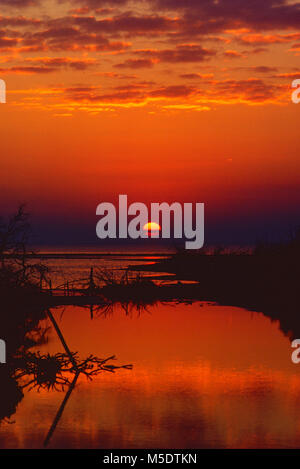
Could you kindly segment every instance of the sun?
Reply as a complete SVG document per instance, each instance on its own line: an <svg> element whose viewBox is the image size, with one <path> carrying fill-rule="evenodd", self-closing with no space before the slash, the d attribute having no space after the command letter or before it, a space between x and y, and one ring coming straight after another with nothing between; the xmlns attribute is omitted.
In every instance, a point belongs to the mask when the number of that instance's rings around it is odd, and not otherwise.
<svg viewBox="0 0 300 469"><path fill-rule="evenodd" d="M158 223L154 222L148 222L143 226L143 230L148 232L148 234L158 234L161 229L160 225Z"/></svg>

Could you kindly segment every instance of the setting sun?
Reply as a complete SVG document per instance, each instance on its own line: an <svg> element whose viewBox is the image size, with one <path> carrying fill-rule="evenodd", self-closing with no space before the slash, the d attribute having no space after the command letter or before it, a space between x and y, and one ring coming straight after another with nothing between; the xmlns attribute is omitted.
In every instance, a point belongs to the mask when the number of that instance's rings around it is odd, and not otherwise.
<svg viewBox="0 0 300 469"><path fill-rule="evenodd" d="M143 226L143 230L145 231L152 232L156 232L161 230L161 229L160 225L155 222L148 222Z"/></svg>

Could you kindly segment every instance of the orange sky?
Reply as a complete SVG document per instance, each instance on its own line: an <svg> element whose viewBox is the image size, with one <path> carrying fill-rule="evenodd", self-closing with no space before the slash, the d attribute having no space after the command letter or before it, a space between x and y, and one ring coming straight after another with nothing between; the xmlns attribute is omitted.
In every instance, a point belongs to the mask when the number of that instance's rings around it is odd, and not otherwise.
<svg viewBox="0 0 300 469"><path fill-rule="evenodd" d="M62 0L0 0L0 77L7 83L7 105L0 105L1 125L1 211L12 210L18 202L25 201L36 217L93 218L98 202L116 200L117 194L126 193L134 201L196 201L206 203L209 216L216 222L222 218L246 216L272 217L283 223L296 223L298 217L300 172L298 126L300 107L291 102L291 81L300 77L300 3L281 0L266 0L262 2L246 2L242 0L197 1L165 0L130 1Z"/></svg>

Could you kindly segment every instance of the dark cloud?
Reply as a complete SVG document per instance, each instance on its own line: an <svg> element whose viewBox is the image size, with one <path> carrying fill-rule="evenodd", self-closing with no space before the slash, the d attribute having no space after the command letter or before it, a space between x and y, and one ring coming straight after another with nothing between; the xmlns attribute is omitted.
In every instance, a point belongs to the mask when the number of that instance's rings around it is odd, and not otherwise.
<svg viewBox="0 0 300 469"><path fill-rule="evenodd" d="M35 26L42 24L42 21L38 19L28 18L22 16L14 17L10 17L0 16L0 25L4 27L10 26L14 27L18 27Z"/></svg>
<svg viewBox="0 0 300 469"><path fill-rule="evenodd" d="M199 73L183 73L185 74L180 74L179 77L185 80L201 80L202 83L210 83L209 79L213 78L214 74L212 73L207 73L203 74Z"/></svg>
<svg viewBox="0 0 300 469"><path fill-rule="evenodd" d="M21 40L19 46L29 48L27 51L34 50L76 50L92 48L97 51L109 51L124 50L130 45L119 37L127 37L145 35L157 35L171 31L177 28L177 24L178 20L156 15L145 15L137 16L129 12L124 14L113 16L112 18L98 19L93 16L69 16L57 18L38 20L21 17L0 17L0 26L13 26L19 29ZM21 27L32 26L31 31L21 30Z"/></svg>
<svg viewBox="0 0 300 469"><path fill-rule="evenodd" d="M223 55L227 58L232 59L236 59L244 57L245 56L241 53L237 51L233 50L226 50Z"/></svg>
<svg viewBox="0 0 300 469"><path fill-rule="evenodd" d="M149 92L149 96L152 97L172 98L181 97L187 97L194 93L196 91L194 87L190 87L185 85L175 85L171 86L163 87L162 88Z"/></svg>
<svg viewBox="0 0 300 469"><path fill-rule="evenodd" d="M0 72L3 73L25 74L46 74L51 73L56 71L56 68L52 67L48 67L30 66L12 66L14 67L6 68L0 68Z"/></svg>
<svg viewBox="0 0 300 469"><path fill-rule="evenodd" d="M29 74L44 74L51 73L56 71L60 68L69 68L75 70L81 71L86 69L94 65L94 61L88 59L84 60L84 59L79 60L67 57L52 57L54 58L46 57L30 59L30 58L22 60L23 63L18 64L11 67L5 68L0 69L2 73Z"/></svg>
<svg viewBox="0 0 300 469"><path fill-rule="evenodd" d="M197 73L187 73L185 74L181 74L180 77L186 79L199 79L199 74Z"/></svg>
<svg viewBox="0 0 300 469"><path fill-rule="evenodd" d="M251 66L247 67L236 67L229 69L232 71L241 71L258 73L265 74L273 73L278 71L278 69L277 67L269 66Z"/></svg>
<svg viewBox="0 0 300 469"><path fill-rule="evenodd" d="M251 67L251 70L255 71L253 72L264 73L268 73L275 72L277 71L277 67L263 66L253 66L255 67Z"/></svg>
<svg viewBox="0 0 300 469"><path fill-rule="evenodd" d="M79 87L67 88L63 91L67 100L82 102L88 102L98 104L104 103L133 102L141 103L150 99L173 100L180 103L183 100L193 103L194 101L209 104L211 101L215 103L220 99L224 102L232 103L259 104L266 102L274 102L278 100L282 94L283 90L282 86L271 84L256 78L249 78L244 80L213 80L209 82L209 86L202 88L186 85L177 85L163 86L153 89L153 83L143 85L135 84L131 84L121 87L117 87L110 92L102 93L100 87Z"/></svg>
<svg viewBox="0 0 300 469"><path fill-rule="evenodd" d="M114 16L110 18L98 19L92 16L80 16L71 18L67 20L70 23L81 28L81 30L91 33L108 33L113 34L124 33L130 36L148 34L156 34L176 30L179 26L180 21L178 19L174 19L159 15L142 15L138 16L131 13L131 11L123 14ZM61 19L60 21L64 22L67 19Z"/></svg>
<svg viewBox="0 0 300 469"><path fill-rule="evenodd" d="M265 29L265 30L298 28L300 25L300 2L292 4L285 0L246 0L200 0L154 0L155 5L160 9L175 10L181 10L192 23L198 23L200 27L205 24L208 26L220 22L219 27L223 22L223 27L226 25L231 28L245 26L258 30Z"/></svg>
<svg viewBox="0 0 300 469"><path fill-rule="evenodd" d="M187 44L185 45L179 45L172 49L155 50L137 51L136 53L156 59L161 62L174 63L184 63L201 62L217 54L215 51L206 49L199 45L193 44Z"/></svg>
<svg viewBox="0 0 300 469"><path fill-rule="evenodd" d="M71 99L72 101L83 102L81 101L93 103L111 102L134 101L138 102L144 100L144 93L141 93L138 88L125 88L122 90L115 90L110 93L101 93L100 87L94 87L78 87L66 88L64 91L67 99Z"/></svg>
<svg viewBox="0 0 300 469"><path fill-rule="evenodd" d="M133 51L132 54L142 58L131 58L126 60L122 63L115 65L115 67L122 68L150 68L156 63L162 62L165 63L186 63L201 62L215 55L217 52L206 49L199 45L193 45L179 45L172 49L153 50L151 49Z"/></svg>
<svg viewBox="0 0 300 469"><path fill-rule="evenodd" d="M134 84L116 88L112 93L101 94L99 88L93 87L66 88L64 91L68 98L76 101L101 102L108 102L129 101L140 102L148 98L168 98L166 99L185 98L193 94L196 90L195 88L183 85L177 85L158 88L154 90L151 89L152 81L149 86L141 84Z"/></svg>
<svg viewBox="0 0 300 469"><path fill-rule="evenodd" d="M83 32L78 28L74 26L70 26L60 23L59 25L53 26L47 29L33 33L26 33L23 35L22 46L32 47L37 46L42 50L51 50L55 51L66 50L85 50L92 49L96 51L110 51L123 50L129 47L129 44L121 41L110 41L108 38L101 34L95 34Z"/></svg>
<svg viewBox="0 0 300 469"><path fill-rule="evenodd" d="M245 80L226 80L213 83L214 93L218 96L222 96L222 99L232 100L236 98L240 100L248 102L259 103L274 99L275 99L281 90L280 87L267 83L260 79L254 78L250 78Z"/></svg>
<svg viewBox="0 0 300 469"><path fill-rule="evenodd" d="M5 6L21 8L24 7L28 7L37 5L40 3L39 0L0 0L0 6Z"/></svg>
<svg viewBox="0 0 300 469"><path fill-rule="evenodd" d="M143 59L127 59L125 62L121 63L115 65L116 68L130 68L134 69L145 68L151 68L154 64L154 63L151 59L147 59L141 58Z"/></svg>
<svg viewBox="0 0 300 469"><path fill-rule="evenodd" d="M216 55L215 51L206 49L199 45L194 44L190 45L186 44L187 45L178 45L173 49L151 50L153 49L137 50L132 52L133 55L143 57L138 59L132 58L128 59L122 63L114 65L119 68L150 68L156 63L162 62L165 63L194 63L201 62Z"/></svg>
<svg viewBox="0 0 300 469"><path fill-rule="evenodd" d="M72 4L76 4L80 5L84 7L88 7L92 9L97 9L106 6L110 7L111 6L120 6L128 4L129 0L73 0ZM66 0L60 0L62 2Z"/></svg>
<svg viewBox="0 0 300 469"><path fill-rule="evenodd" d="M18 40L13 38L7 38L6 36L2 36L1 31L0 33L0 50L7 50L11 48L16 46L18 44Z"/></svg>
<svg viewBox="0 0 300 469"><path fill-rule="evenodd" d="M216 33L221 33L229 29L249 28L253 31L299 29L300 25L300 2L292 4L285 0L159 0L140 0L141 4L148 5L154 13L150 14L142 13L138 14L128 11L116 14L108 18L98 18L89 14L91 10L98 12L106 12L111 15L118 7L128 4L127 0L82 0L70 1L64 0L64 3L69 3L73 8L75 15L63 18L58 18L48 22L47 29L64 28L78 28L77 33L123 35L131 36L140 35L158 35L162 33L167 34L169 39L180 40L212 35ZM0 0L0 5L5 5L25 7L38 4L38 0ZM256 44L270 43L262 38L257 40ZM245 37L240 40L252 44L252 40ZM22 18L18 20L21 26ZM109 7L114 6L113 12Z"/></svg>
<svg viewBox="0 0 300 469"><path fill-rule="evenodd" d="M122 91L135 90L142 89L146 89L156 84L152 81L138 81L140 82L131 83L114 87L115 90Z"/></svg>
<svg viewBox="0 0 300 469"><path fill-rule="evenodd" d="M47 58L49 57L45 58L41 58L31 59L33 60L28 59L29 62L32 61L37 63L41 65L54 67L58 68L61 67L69 67L76 70L84 70L94 65L94 61L93 60L85 59L77 59L66 57L55 57Z"/></svg>

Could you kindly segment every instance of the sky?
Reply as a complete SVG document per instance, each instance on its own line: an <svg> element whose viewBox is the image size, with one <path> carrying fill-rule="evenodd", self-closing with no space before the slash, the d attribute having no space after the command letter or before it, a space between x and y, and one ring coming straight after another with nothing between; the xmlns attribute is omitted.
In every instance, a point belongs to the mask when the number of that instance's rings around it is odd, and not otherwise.
<svg viewBox="0 0 300 469"><path fill-rule="evenodd" d="M0 0L0 78L6 81L8 103L0 105L0 190L0 214L12 213L19 203L26 202L32 217L35 239L38 244L75 244L96 243L96 206L101 202L117 202L118 194L128 194L129 202L205 202L205 235L207 244L220 243L246 245L259 239L285 236L291 228L300 223L300 190L299 131L300 107L291 102L292 80L300 78L300 2L281 0L129 0Z"/></svg>

